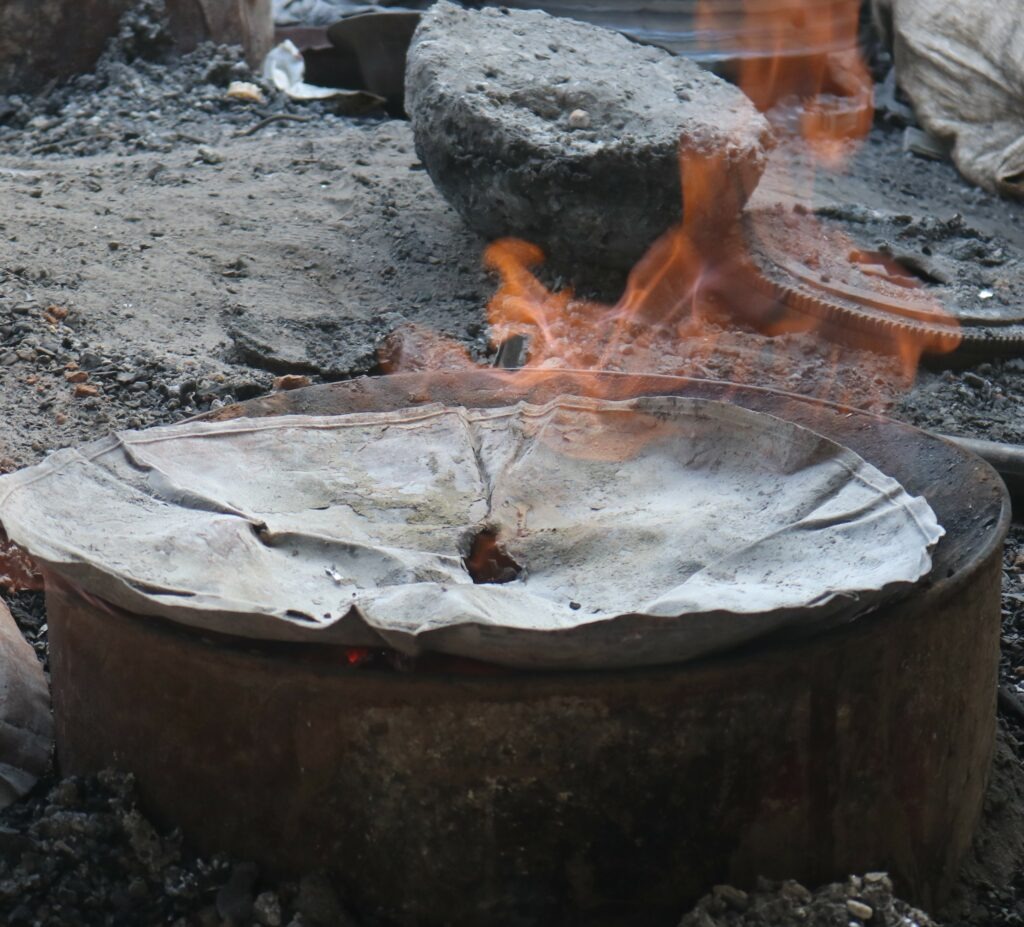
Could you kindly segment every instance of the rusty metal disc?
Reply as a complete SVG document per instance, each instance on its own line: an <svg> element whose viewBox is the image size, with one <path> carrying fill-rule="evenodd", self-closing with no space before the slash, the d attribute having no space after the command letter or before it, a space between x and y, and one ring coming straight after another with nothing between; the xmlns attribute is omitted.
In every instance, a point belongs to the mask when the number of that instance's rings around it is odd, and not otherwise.
<svg viewBox="0 0 1024 927"><path fill-rule="evenodd" d="M1024 354L1024 258L1014 246L969 226L959 215L946 220L880 213L859 207L832 207L811 212L777 207L747 212L741 228L754 286L763 295L831 339L899 354L911 350L953 364Z"/></svg>

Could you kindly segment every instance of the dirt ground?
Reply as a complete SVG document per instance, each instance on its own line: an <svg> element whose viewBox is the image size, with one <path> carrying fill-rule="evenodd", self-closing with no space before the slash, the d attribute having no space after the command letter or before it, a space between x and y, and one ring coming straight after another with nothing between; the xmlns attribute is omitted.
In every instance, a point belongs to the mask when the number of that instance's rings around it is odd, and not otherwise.
<svg viewBox="0 0 1024 927"><path fill-rule="evenodd" d="M380 373L378 349L390 333L410 323L449 336L485 363L491 356L484 310L497 284L480 263L484 243L466 229L434 188L417 160L408 123L378 116L341 116L327 104L294 104L267 89L265 104L226 99L228 80L250 77L236 51L207 47L170 66L157 62L128 34L93 74L39 98L0 97L0 471L30 464L54 448L81 443L117 428L145 427L267 392L278 374L304 374L314 382ZM922 370L910 390L896 389L890 363L861 352L840 352L842 382L836 385L837 348L806 335L767 339L749 330L726 332L710 328L692 345L650 345L619 367L728 377L768 351L773 361L754 370L765 384L843 398L945 433L1024 443L1024 359L1005 359L954 371ZM880 122L841 176L822 174L806 200L813 206L848 204L946 219L955 215L1012 249L1024 249L1023 209L967 186L948 163L925 161L902 152L900 130ZM945 924L1024 924L1024 766L1024 720L1004 698L1001 744L983 829ZM11 863L0 879L0 908L34 872L15 873L23 852L46 855L45 840L57 840L38 823L55 808L114 816L106 823L130 842L131 789L114 780L64 786L56 799L43 793L6 814L4 826L37 842L0 852ZM1024 534L1016 528L1007 546L1003 683L1009 693L1024 692ZM192 888L152 909L156 922L205 923L194 912L211 910L216 887L235 877L227 860L187 866ZM26 593L11 604L23 628L45 657L45 617L40 596ZM762 204L791 195L782 172L790 163L774 165L757 196ZM164 879L162 870L125 875L118 898L131 910L131 879ZM8 923L55 923L26 908ZM297 907L301 885L282 889L286 911ZM723 347L717 356L700 349L711 340ZM115 919L80 923L142 923ZM799 158L784 147L778 158Z"/></svg>

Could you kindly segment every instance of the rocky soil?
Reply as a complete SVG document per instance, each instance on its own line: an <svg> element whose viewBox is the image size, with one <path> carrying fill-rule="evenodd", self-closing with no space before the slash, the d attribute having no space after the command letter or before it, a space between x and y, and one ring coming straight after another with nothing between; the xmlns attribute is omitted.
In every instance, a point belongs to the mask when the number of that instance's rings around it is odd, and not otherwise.
<svg viewBox="0 0 1024 927"><path fill-rule="evenodd" d="M801 884L791 880L775 884L762 879L754 892L743 891L731 886L718 886L681 920L679 927L795 927L826 927L868 924L890 927L935 927L935 922L924 913L893 897L893 885L885 873L869 873L862 876L851 876L846 882L827 885L813 892Z"/></svg>
<svg viewBox="0 0 1024 927"><path fill-rule="evenodd" d="M113 429L154 425L268 391L282 374L324 381L382 372L377 350L394 331L429 330L450 338L440 356L491 362L485 308L497 282L481 265L482 243L442 200L418 162L408 124L372 115L343 116L326 104L295 104L264 85L262 104L227 97L230 80L254 80L236 50L206 47L177 62L165 61L155 5L149 4L129 21L96 71L41 96L0 99L0 471L31 464L53 448L85 442ZM111 772L90 780L52 780L0 816L0 922L15 925L326 925L351 923L342 903L315 873L295 883L272 884L243 861L194 859L174 833L159 833L137 809L130 779ZM773 339L712 319L700 328L643 338L611 360L612 368L744 378L887 411L914 424L953 434L1024 443L1024 359L986 361L961 371L925 370L904 390L891 362L797 334ZM932 914L947 925L1021 925L1024 913L1024 531L1015 527L1006 546L1000 749L982 831L949 910ZM885 117L840 176L820 172L808 202L817 207L849 203L947 220L956 215L1015 250L1024 248L1021 208L966 186L950 165L903 154L900 129ZM763 886L748 896L721 888L683 920L687 926L930 922L894 900L885 879L866 877L813 893L793 885ZM11 609L42 660L46 659L46 612L40 593L12 596ZM582 353L602 354L601 310L585 298L575 303ZM790 152L766 174L757 197L785 203L800 152ZM406 365L429 366L429 339L406 338Z"/></svg>

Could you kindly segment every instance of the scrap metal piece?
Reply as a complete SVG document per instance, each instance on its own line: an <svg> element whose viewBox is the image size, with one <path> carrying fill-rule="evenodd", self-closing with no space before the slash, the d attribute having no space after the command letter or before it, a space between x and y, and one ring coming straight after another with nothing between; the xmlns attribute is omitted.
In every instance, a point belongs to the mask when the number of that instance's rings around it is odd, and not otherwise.
<svg viewBox="0 0 1024 927"><path fill-rule="evenodd" d="M363 88L372 93L385 99L391 111L397 114L404 112L404 89L406 58L413 34L420 20L420 13L403 9L366 12L344 18L327 28L327 37L340 53L358 62Z"/></svg>
<svg viewBox="0 0 1024 927"><path fill-rule="evenodd" d="M1024 353L1024 291L1021 287L1024 259L1009 243L999 242L965 225L958 217L945 221L831 208L793 214L778 207L747 212L742 220L742 248L749 257L747 282L763 297L815 322L820 333L830 339L897 353L911 348L949 365ZM734 308L742 314L745 308L741 303Z"/></svg>

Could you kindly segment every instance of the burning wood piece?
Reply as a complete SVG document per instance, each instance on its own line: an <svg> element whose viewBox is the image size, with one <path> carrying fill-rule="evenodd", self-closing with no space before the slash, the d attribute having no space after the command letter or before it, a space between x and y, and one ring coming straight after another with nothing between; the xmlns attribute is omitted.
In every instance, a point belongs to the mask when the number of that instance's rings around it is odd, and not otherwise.
<svg viewBox="0 0 1024 927"><path fill-rule="evenodd" d="M632 266L664 231L680 220L683 201L679 156L720 160L722 186L714 192L713 217L718 224L732 221L761 177L771 136L767 123L740 91L694 64L655 48L638 46L616 33L538 12L468 11L442 1L424 15L409 52L405 96L420 157L435 183L470 226L488 238L514 235L538 244L558 258L592 265Z"/></svg>
<svg viewBox="0 0 1024 927"><path fill-rule="evenodd" d="M493 366L497 368L514 369L524 366L528 358L529 352L529 338L521 334L514 334L503 340L500 344L494 358Z"/></svg>

